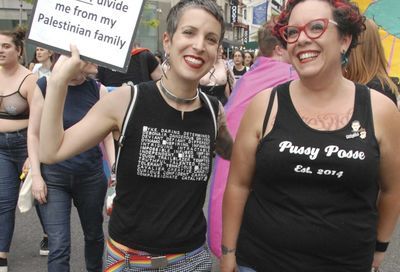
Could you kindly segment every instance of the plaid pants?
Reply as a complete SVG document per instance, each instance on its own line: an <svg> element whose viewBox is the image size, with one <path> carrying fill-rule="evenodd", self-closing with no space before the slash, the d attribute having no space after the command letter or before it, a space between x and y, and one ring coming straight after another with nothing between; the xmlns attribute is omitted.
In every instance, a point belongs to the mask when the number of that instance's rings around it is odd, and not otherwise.
<svg viewBox="0 0 400 272"><path fill-rule="evenodd" d="M191 254L186 255L175 262L169 263L166 267L160 268L144 267L140 262L136 263L133 263L130 261L131 253L129 253L120 249L116 250L110 245L110 241L107 241L106 249L105 266L105 272L139 272L143 271L150 272L210 272L212 267L212 263L210 254L208 248L204 246L196 254L189 256Z"/></svg>

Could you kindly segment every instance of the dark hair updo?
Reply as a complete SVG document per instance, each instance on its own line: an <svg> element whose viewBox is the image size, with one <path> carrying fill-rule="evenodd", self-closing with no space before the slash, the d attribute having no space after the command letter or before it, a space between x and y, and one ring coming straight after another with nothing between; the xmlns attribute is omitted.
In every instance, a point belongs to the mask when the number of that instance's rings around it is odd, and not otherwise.
<svg viewBox="0 0 400 272"><path fill-rule="evenodd" d="M17 49L20 49L20 57L23 56L24 50L24 41L26 33L26 29L21 27L17 27L14 31L7 30L3 31L0 31L0 34L6 36L11 37L12 39L13 44L15 45Z"/></svg>

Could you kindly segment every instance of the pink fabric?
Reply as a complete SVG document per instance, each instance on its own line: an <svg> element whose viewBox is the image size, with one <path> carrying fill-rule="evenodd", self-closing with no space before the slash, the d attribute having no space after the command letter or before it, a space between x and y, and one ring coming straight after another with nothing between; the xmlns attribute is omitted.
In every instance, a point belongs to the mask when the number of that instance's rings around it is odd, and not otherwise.
<svg viewBox="0 0 400 272"><path fill-rule="evenodd" d="M298 78L297 74L291 65L265 57L258 57L256 61L248 72L237 82L225 108L227 120L227 124L233 138L235 138L242 117L249 103L253 97L261 91ZM211 184L209 206L208 231L208 240L211 251L219 258L221 255L222 224L222 202L227 180L230 162L219 157L215 159L213 174L211 180Z"/></svg>

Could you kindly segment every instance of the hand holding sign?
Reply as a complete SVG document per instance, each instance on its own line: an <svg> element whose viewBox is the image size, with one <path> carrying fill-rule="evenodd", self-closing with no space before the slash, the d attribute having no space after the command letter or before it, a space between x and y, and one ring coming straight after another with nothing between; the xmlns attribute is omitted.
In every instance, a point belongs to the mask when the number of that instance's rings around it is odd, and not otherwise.
<svg viewBox="0 0 400 272"><path fill-rule="evenodd" d="M119 71L126 72L129 61L133 38L136 27L143 4L144 0L127 1L121 0L37 0L35 5L28 36L28 40L40 46L59 52L65 53L69 51L69 44L73 43L78 45L83 59L90 60L100 65L114 69Z"/></svg>
<svg viewBox="0 0 400 272"><path fill-rule="evenodd" d="M85 70L91 63L81 60L78 48L74 45L70 45L71 56L61 55L54 66L52 73L52 77L58 81L62 83L68 84L71 80L76 79L80 75L85 73Z"/></svg>

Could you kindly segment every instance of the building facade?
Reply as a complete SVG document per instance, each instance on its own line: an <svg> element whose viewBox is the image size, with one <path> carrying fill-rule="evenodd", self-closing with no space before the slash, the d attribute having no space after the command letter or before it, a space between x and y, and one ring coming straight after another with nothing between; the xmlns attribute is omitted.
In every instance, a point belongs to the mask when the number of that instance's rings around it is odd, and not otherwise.
<svg viewBox="0 0 400 272"><path fill-rule="evenodd" d="M21 0L0 0L0 30L14 29L16 27L21 24L27 24L29 19L30 14L32 9L32 5L25 2Z"/></svg>

